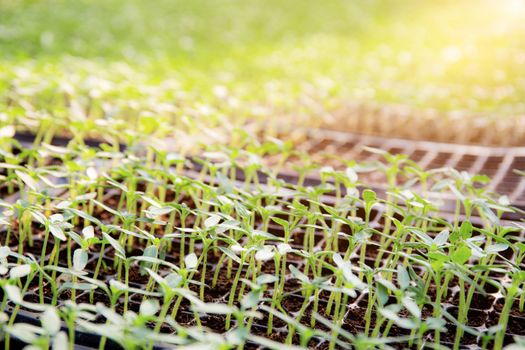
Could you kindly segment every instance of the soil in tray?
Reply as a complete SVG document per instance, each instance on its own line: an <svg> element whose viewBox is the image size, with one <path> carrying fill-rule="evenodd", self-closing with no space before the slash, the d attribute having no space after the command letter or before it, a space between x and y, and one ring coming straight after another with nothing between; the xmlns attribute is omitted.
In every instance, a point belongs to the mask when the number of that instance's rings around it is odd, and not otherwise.
<svg viewBox="0 0 525 350"><path fill-rule="evenodd" d="M456 326L454 325L448 324L445 326L447 330L445 332L441 332L440 337L440 342L444 342L452 344L456 341ZM474 335L464 332L464 333L461 339L461 345L469 345L478 344L477 337ZM429 337L432 341L434 337L432 333Z"/></svg>
<svg viewBox="0 0 525 350"><path fill-rule="evenodd" d="M116 271L114 267L114 261L111 259L103 258L99 269L99 276L103 276L108 277L112 276L116 274ZM99 258L98 254L95 258L90 260L86 266L86 270L94 272L96 269L98 262Z"/></svg>
<svg viewBox="0 0 525 350"><path fill-rule="evenodd" d="M470 308L472 308L487 311L492 308L495 301L495 297L489 294L485 295L478 293L474 293L471 301ZM459 291L451 296L447 301L454 305L459 305Z"/></svg>
<svg viewBox="0 0 525 350"><path fill-rule="evenodd" d="M19 221L15 219L10 226L11 230L10 233L9 242L4 242L7 238L7 230L4 225L0 231L0 245L6 245L12 247L17 246L19 241ZM35 243L39 240L43 240L44 234L44 227L40 224L35 222L31 222L31 226L30 230ZM48 248L53 246L53 239L50 233ZM24 244L24 247L29 247L29 237L26 237ZM38 251L40 256L41 251L42 250Z"/></svg>
<svg viewBox="0 0 525 350"><path fill-rule="evenodd" d="M479 327L483 325L487 322L487 320L489 313L479 310L474 309L470 309L468 312L467 317L467 325L471 327ZM446 309L446 311L450 313L453 317L457 319L459 311L457 307L453 306Z"/></svg>
<svg viewBox="0 0 525 350"><path fill-rule="evenodd" d="M206 288L205 301L209 302L220 301L225 302L231 287L231 278L226 277L226 267L222 268L215 288ZM349 309L343 324L343 329L353 334L357 334L363 331L365 324L366 302L363 306ZM184 300L181 304L176 320L181 324L188 326L195 325L195 320L188 302ZM202 315L201 319L202 325L219 332L224 332L224 316L218 315ZM281 304L288 312L292 314L300 309L304 300L300 296L296 297L292 295L284 299ZM274 325L276 332L269 337L274 340L285 341L288 332L277 330L287 325L274 316ZM487 315L480 311L476 311L473 315L469 314L469 325L474 326L482 325L486 321ZM146 284L148 279L141 275L138 267L131 270L130 279L133 283ZM518 319L511 318L509 322L509 331L518 334L524 334L525 330L520 324ZM455 329L453 325L447 325L447 331L442 334L442 341L453 342L455 337ZM141 295L134 296L130 294L130 299L134 300L127 305L130 310L137 311L140 306ZM102 302L109 307L109 298L101 292L95 292L95 302ZM310 304L300 322L308 326L311 318L312 304ZM75 302L90 303L89 293L78 293ZM465 334L461 344L475 344L477 341L476 337ZM405 330L394 327L390 331L391 336L407 334ZM206 277L207 284L211 285L214 271L210 267ZM66 291L59 296L61 301L69 300L71 296L70 291ZM321 315L325 315L325 304L321 301L318 311ZM254 332L260 332L260 335L266 336L266 330L254 328ZM122 299L116 308L117 312L123 312ZM174 330L166 326L162 329L168 333ZM449 312L455 316L455 308L450 308ZM34 302L38 302L38 296L34 293ZM495 314L490 317L496 320L500 317ZM316 327L326 330L319 322ZM376 319L372 318L371 327L375 324ZM287 287L294 284L295 280L291 280ZM198 291L198 286L192 286L191 289ZM46 286L46 295L51 292ZM261 324L266 324L266 315ZM296 336L295 343L300 341ZM112 266L112 261L107 262ZM295 284L296 289L300 286ZM236 291L239 292L240 285ZM371 316L374 317L374 311ZM314 340L313 344L317 345Z"/></svg>
<svg viewBox="0 0 525 350"><path fill-rule="evenodd" d="M3 198L4 200L14 195L19 192L20 189L17 183L12 184L12 188L11 192L7 183L3 183L0 187L0 198Z"/></svg>
<svg viewBox="0 0 525 350"><path fill-rule="evenodd" d="M33 240L32 245L29 245L29 241L24 242L26 243L23 248L24 255L29 254L31 254L35 256L41 256L44 244L44 240L36 239L38 240ZM54 247L54 243L52 239L51 239L47 242L45 254L46 255L50 254Z"/></svg>
<svg viewBox="0 0 525 350"><path fill-rule="evenodd" d="M95 291L93 294L93 299L94 303L98 303L98 302L102 303L109 308L110 304L110 300L108 296L104 293L99 291ZM89 292L83 292L78 294L75 300L76 303L84 303L91 304L91 293Z"/></svg>
<svg viewBox="0 0 525 350"><path fill-rule="evenodd" d="M211 250L208 254L208 266L205 280L206 286L204 296L205 302L227 302L231 288L233 277L238 267L238 263L233 263L232 276L227 276L227 262L223 261L216 286L211 287L219 255ZM484 296L476 294L472 302L472 309L468 316L468 326L477 327L486 324L497 323L504 300L500 299L495 301L493 296L489 295ZM365 326L367 299L363 298L357 307L348 307L342 328L353 334L361 333ZM114 260L114 250L106 244L103 263L98 278L103 281L115 277ZM130 286L145 290L150 277L142 271L138 264L132 263L129 273ZM195 317L187 300L183 299L175 321L186 326L195 326ZM281 306L292 315L302 308L304 300L300 293L280 298ZM221 315L203 315L201 317L202 325L218 332L225 332L225 317ZM273 316L274 332L268 337L277 341L285 342L288 331L285 322ZM509 332L517 334L525 334L524 324L518 316L525 316L517 310L516 304L509 322ZM35 255L39 258L42 245L42 228L35 224L34 232L38 232L33 247L25 247L24 251ZM172 251L166 252L165 260L178 264L180 260L179 250L180 239L173 239ZM366 262L372 266L378 253L377 248L373 243L379 237L371 237L367 246ZM90 257L86 270L92 273L97 267L99 244L91 248ZM128 309L138 313L143 295L130 293ZM267 337L267 330L263 325L267 324L268 315L264 314L263 319L255 321L260 325L254 326L252 333ZM327 318L332 318L326 315L326 301L330 297L330 292L320 291L321 301L318 306L317 312ZM133 249L127 252L128 256L142 256L145 242L135 239ZM285 287L285 292L298 292L302 284L296 279L288 278ZM442 333L442 341L454 343L455 337L455 326L447 324L447 332ZM75 302L91 304L90 293L77 291ZM314 305L310 302L300 322L309 326ZM98 289L94 294L94 303L101 302L109 307L109 298ZM31 285L33 293L28 294L26 301L39 302L39 291L33 280ZM301 246L306 232L300 228L294 231L292 236L295 243ZM97 218L109 222L114 219L104 210L97 208L94 213ZM272 260L262 264L262 273L275 274L275 267ZM287 263L300 267L304 260L293 254L289 254ZM106 198L105 204L117 208L120 193ZM67 266L66 244L61 244L60 265ZM406 330L394 326L389 332L389 336L406 335ZM278 225L270 224L269 231L277 236L283 236L283 231ZM465 334L461 344L477 344L476 337ZM71 290L66 290L59 297L59 303L71 299ZM328 342L320 343L313 339L309 346L319 348L328 347ZM314 236L315 244L323 244L324 234L316 232ZM453 304L457 304L458 300L457 294L450 293L448 301ZM347 248L348 242L339 239L339 249L344 252ZM122 297L116 308L118 313L123 313L123 300ZM238 296L242 286L241 282L236 289L235 305L238 305ZM264 297L271 298L273 285L269 285ZM451 307L447 310L454 316L457 316L457 307ZM201 244L196 240L196 254L201 255ZM197 284L190 284L190 289L198 293L200 289ZM51 238L46 252L49 254L53 248L54 243ZM340 231L351 233L348 226L342 224ZM321 330L330 331L317 321L316 327ZM376 311L372 312L371 327L374 327ZM157 234L162 234L165 228L161 226L155 230ZM423 318L430 316L433 310L425 310ZM52 295L49 286L45 286L45 295ZM162 331L173 332L171 328L164 324ZM297 333L294 337L294 343L300 343ZM200 281L199 271L192 278ZM494 311L487 313L481 311L491 309L494 303ZM188 248L190 239L186 237L186 252ZM432 339L431 331L424 336ZM432 286L429 291L431 297L434 293ZM244 293L249 292L249 287L245 286ZM452 280L450 286L456 285L456 281ZM188 205L192 205L191 200L186 199ZM77 245L72 245L71 252L75 249ZM241 277L246 277L245 268ZM330 271L326 270L322 273L328 275ZM97 228L97 236L102 235ZM168 272L160 270L161 275ZM137 211L142 207L139 203ZM374 218L380 213L374 213ZM79 226L77 232L83 227Z"/></svg>
<svg viewBox="0 0 525 350"><path fill-rule="evenodd" d="M511 309L510 314L510 315L523 318L525 324L525 309L524 311L520 311L519 306L519 300L515 300ZM504 304L506 300L505 298L498 298L494 303L494 310L498 313L502 311Z"/></svg>
<svg viewBox="0 0 525 350"><path fill-rule="evenodd" d="M112 190L105 194L103 204L114 210L117 210L122 194L121 190ZM111 223L115 220L113 214L100 207L95 206L93 213L94 217L105 223ZM195 208L193 200L189 197L184 196L178 203L180 204L184 203L190 208ZM191 214L185 218L185 226L190 227L195 223L195 216ZM155 228L154 233L160 236L164 234L166 230L166 227L162 225L157 225ZM136 205L136 210L135 215L139 216L140 212L144 207L144 201L138 199ZM175 227L181 227L181 222L180 217L177 213L173 225ZM168 222L170 214L158 217L159 219ZM151 225L148 223L144 223L144 229L150 233ZM145 208L147 208L151 205L146 204ZM77 228L82 229L83 226ZM165 202L169 204L169 201ZM125 210L124 206L123 210Z"/></svg>

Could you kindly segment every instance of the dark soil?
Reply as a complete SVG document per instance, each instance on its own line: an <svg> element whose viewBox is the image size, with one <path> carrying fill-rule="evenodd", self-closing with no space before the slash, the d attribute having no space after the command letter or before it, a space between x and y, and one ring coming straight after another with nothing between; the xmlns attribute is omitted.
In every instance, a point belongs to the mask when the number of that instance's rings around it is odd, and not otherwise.
<svg viewBox="0 0 525 350"><path fill-rule="evenodd" d="M228 274L228 260L224 260L219 266L220 250L211 248L207 253L207 269L205 279L204 301L226 303L230 295L234 276L239 267L236 262L231 263L232 271ZM475 293L467 319L467 324L472 327L489 326L497 324L505 299L496 299L490 294L498 290L492 286L485 285L486 294ZM314 304L305 300L301 292L301 282L289 275L284 286L285 294L278 296L276 301L289 315L297 317L298 312L306 304L304 315L299 319L302 324L310 326L313 318ZM90 258L85 270L92 277L95 271L101 252L104 257L97 278L106 281L116 277L115 250L108 244L102 253L100 245L95 245L90 248ZM342 325L343 330L355 335L363 332L366 324L367 295L358 300L348 300ZM255 320L251 332L279 342L284 342L288 335L288 325L277 317L273 317L273 332L268 335L266 326L270 315L263 313L261 320ZM129 283L131 287L146 291L150 277L138 263L133 262L129 270ZM517 301L512 309L507 329L510 334L525 335L525 313L520 311ZM90 292L77 291L74 302L91 304L102 303L109 307L111 299L101 290L95 290L92 300ZM183 298L175 319L180 324L186 326L196 326L196 316L187 300ZM226 332L224 315L203 314L198 316L202 325L217 332ZM43 228L34 222L32 230L35 239L31 247L27 240L23 252L32 254L39 258L43 244ZM179 265L181 259L180 252L181 238L176 238L171 241L172 251L167 251L164 246L159 253L164 260ZM377 245L373 243L381 238L374 234L367 243L365 264L373 268L379 253ZM333 317L333 306L330 314L326 311L331 292L324 290L319 290L320 299L316 312L329 320ZM300 226L292 232L290 244L301 250L306 234L305 227ZM453 317L457 317L459 300L459 295L450 291L443 300L452 305L446 309ZM142 256L146 245L144 241L135 238L130 249L126 249L126 256ZM39 281L36 277L30 284L30 291L23 299L29 302L39 302ZM104 201L107 206L117 209L122 194L118 191L113 190L106 193ZM129 293L128 309L138 313L144 295ZM114 220L112 214L97 206L93 215L106 224L111 224ZM441 341L451 343L455 341L455 326L450 323L446 325L447 331L441 334ZM304 258L295 254L288 254L286 264L292 264L302 270L304 266ZM60 242L59 265L67 267L67 242ZM193 200L188 197L177 198L173 191L167 189L166 200L179 200L193 208ZM250 287L240 282L235 291L235 305L239 306L240 294L249 292ZM275 263L271 260L262 264L261 271L271 275L275 274ZM401 328L394 324L388 334L393 337L410 334L407 330ZM325 234L316 230L313 235L314 245L321 246L327 238ZM272 222L268 228L269 232L278 237L285 237L282 228ZM309 344L310 348L323 349L328 348L328 342L312 339ZM465 334L462 339L462 345L479 344L479 340L469 334ZM264 294L266 305L270 305L270 301L273 295L273 284L269 284ZM348 248L348 239L339 237L338 242L339 250L344 254ZM58 297L60 304L72 298L71 290L65 290ZM381 213L374 209L371 216L378 225L383 225ZM422 319L432 316L433 310L430 305L424 305ZM195 252L199 257L203 254L201 241L195 240ZM115 308L117 312L122 313L124 309L124 297L121 297ZM158 225L153 232L160 237L164 234L166 227ZM44 296L53 295L48 282L44 281ZM351 227L340 224L339 231L352 235ZM370 325L373 330L376 323L376 307L374 305ZM50 239L46 251L48 258L54 247L54 239ZM17 225L13 225L11 243L17 242ZM190 284L188 288L198 295L200 291L199 284ZM251 274L244 265L241 278L251 279ZM192 227L195 219L190 216L185 220L186 227ZM327 269L321 269L321 276L331 277L332 271ZM330 330L317 321L316 328L330 333ZM435 289L432 285L427 292L430 298L435 297ZM300 344L300 335L296 333L293 338L293 344ZM185 238L185 251L188 252L191 239ZM163 325L162 332L174 332L168 325ZM192 280L201 281L200 272L196 272ZM159 274L164 275L170 271L160 266ZM83 222L79 222L75 229L79 233L83 227ZM216 270L220 268L216 283L212 283ZM458 284L455 277L449 283L450 288ZM432 341L433 332L426 332L425 337ZM259 347L249 342L245 348L250 349ZM180 227L180 219L177 215L174 225ZM78 246L73 241L69 250L73 251ZM310 268L309 278L318 277L313 274L314 269ZM391 296L387 304L396 302L395 296ZM402 310L400 317L408 317L406 310ZM97 237L103 236L97 227L95 233ZM407 344L393 344L395 348L401 348ZM151 226L145 223L144 229L150 232ZM141 183L137 189L144 190L146 185ZM357 214L364 218L364 213L361 208ZM143 204L139 201L137 211L141 210ZM106 322L102 317L96 322ZM333 225L328 219L326 225ZM510 252L502 252L506 257ZM353 258L353 262L358 263L358 259ZM256 226L262 226L260 220ZM162 220L169 220L166 215ZM385 323L380 330L384 331ZM44 300L50 303L50 298Z"/></svg>

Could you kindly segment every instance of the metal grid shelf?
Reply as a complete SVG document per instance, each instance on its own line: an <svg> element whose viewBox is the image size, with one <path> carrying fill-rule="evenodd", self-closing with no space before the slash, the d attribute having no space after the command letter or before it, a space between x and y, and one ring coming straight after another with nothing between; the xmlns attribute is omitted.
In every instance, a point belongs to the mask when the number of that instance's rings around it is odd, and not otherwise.
<svg viewBox="0 0 525 350"><path fill-rule="evenodd" d="M330 165L337 169L344 166L343 160L349 161L354 160L358 162L370 162L379 160L379 155L366 150L365 146L381 149L393 154L404 154L417 163L424 169L432 169L448 167L474 174L483 174L491 178L489 189L502 195L506 195L512 203L518 206L525 206L525 177L518 174L513 170L525 171L525 147L495 147L453 144L449 143L418 141L394 138L387 138L327 130L299 129L288 134L289 139L295 142L298 149L311 155L318 164ZM381 187L384 177L373 174L366 179L373 185ZM335 153L339 159L332 157Z"/></svg>

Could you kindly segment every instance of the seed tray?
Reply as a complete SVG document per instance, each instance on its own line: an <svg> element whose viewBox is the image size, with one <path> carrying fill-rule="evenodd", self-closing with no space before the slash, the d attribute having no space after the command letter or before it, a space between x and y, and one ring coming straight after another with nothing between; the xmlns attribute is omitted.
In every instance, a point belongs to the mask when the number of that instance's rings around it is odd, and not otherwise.
<svg viewBox="0 0 525 350"><path fill-rule="evenodd" d="M462 112L441 113L434 110L423 110L415 111L406 106L374 105L358 103L350 103L342 106L329 118L320 119L319 126L336 131L354 132L387 137L395 135L414 140L429 140L441 142L468 144L479 144L495 146L520 146L525 144L525 120L521 114L507 118L496 116L483 116ZM295 125L303 125L305 121L297 121Z"/></svg>
<svg viewBox="0 0 525 350"><path fill-rule="evenodd" d="M486 318L496 312L494 306L501 297L497 292L492 294L494 299L492 306L482 309L470 308L471 312L475 312L485 315ZM138 310L139 303L136 301L137 297L140 301L140 296L136 296L130 295L130 310ZM322 248L324 236L322 232L316 232L315 234L317 238L317 247ZM522 315L518 317L512 317L511 321L511 325L520 322L525 321L525 319ZM272 225L269 230L274 234L279 236L280 226ZM374 215L374 222L377 226L382 213L378 210ZM130 286L137 288L145 288L145 284L135 283L130 283ZM354 304L356 310L362 309L363 305L358 304L362 299L360 300L356 300ZM299 300L301 299L301 294L290 294L295 298ZM365 262L372 265L375 261L372 257ZM104 277L106 281L115 276L113 275L105 275ZM293 233L295 235L304 235L304 233L299 230ZM110 248L106 248L106 253L109 257L112 252ZM455 294L451 294L451 303L449 307L453 307L453 300ZM38 294L34 293L39 291L37 287L33 292L33 297L38 297ZM82 297L86 295L86 293L78 295L77 300L82 300ZM182 314L192 315L190 311L186 311ZM215 265L211 263L209 265L210 271ZM355 330L363 329L359 326L355 326ZM263 329L265 325L258 325L257 327ZM108 258L107 260L111 265L112 259ZM25 296L31 299L31 293ZM218 299L225 300L226 295ZM97 259L97 256L93 256L91 260ZM316 345L322 346L323 342ZM513 336L513 334L509 333L509 337ZM179 242L175 241L175 245ZM301 267L299 263L297 266ZM93 272L94 271L87 271L93 273ZM281 230L281 236L283 233ZM354 257L350 259L356 259ZM118 308L123 306L120 305Z"/></svg>
<svg viewBox="0 0 525 350"><path fill-rule="evenodd" d="M487 303L476 308L471 308L469 311L480 314L479 318L485 317L485 321L480 326L472 326L482 329L491 320L498 320L498 307L501 312L502 294L497 290L487 290L487 297L482 294L475 296L487 298ZM509 331L507 335L507 342L511 340L512 336L517 335L523 336L525 333L519 326L525 323L525 314L513 315L509 324ZM364 312L366 304L363 297L366 294L363 294L351 303L348 311L350 316ZM371 226L380 229L384 228L382 221L384 213L384 208L377 206L372 216L372 222ZM450 293L445 305L447 310L453 312L454 304L457 304L457 290L451 289ZM325 243L326 236L323 232L315 231L314 233L316 249L322 249ZM364 263L374 266L377 260L375 259L377 252L371 248ZM88 346L97 347L98 343L97 338L84 341L80 332L79 334L78 343ZM130 310L137 310L141 297L138 295L130 295ZM350 318L346 321L351 323L348 326L354 331L364 330L362 326L353 323L357 323L361 320ZM271 225L268 231L277 236L283 236L284 233L279 225ZM221 319L212 318L208 326L220 331ZM209 253L210 257L208 264L208 273L216 272L212 269L217 267L216 261L213 261L213 254ZM297 257L290 253L290 261L300 268L305 261L300 258L297 262ZM299 241L307 234L304 229L298 229L293 232L293 236L298 238ZM335 198L330 195L326 195L323 201L330 206L335 202ZM25 317L30 319L36 317L30 311L24 311L19 313L23 319ZM256 323L254 329L259 331L264 335L266 331L265 325ZM27 298L38 297L38 286L26 295ZM107 262L111 264L113 260L111 259L112 249L106 248L105 253L107 257ZM326 345L325 341L313 341L309 345L322 347ZM511 238L512 239L523 241L525 235L523 231ZM131 282L130 285L139 288L146 288L146 284L138 282ZM289 295L297 301L302 301L302 294L292 293ZM210 301L227 299L227 294L220 296L215 295ZM186 317L192 317L193 313L188 310L181 310L181 315L186 315ZM271 264L265 264L262 270L271 272L272 268ZM189 176L195 176L195 170L188 169L184 172ZM482 221L478 218L472 218L473 223L481 225ZM340 243L339 249L344 250L344 239L339 239ZM114 275L99 276L107 281L111 278L114 278ZM77 295L77 300L81 300L87 293ZM289 292L293 291L293 281L290 280ZM353 254L350 259L355 262L357 257ZM450 323L446 326L453 330L454 325ZM471 339L474 346L477 344L477 339ZM174 242L176 246L181 242L176 238ZM249 344L249 347L257 348L258 346L254 344ZM196 251L199 252L199 245L196 243ZM97 259L96 255L92 256L91 261ZM118 308L122 307L122 300L120 300ZM292 196L283 198L286 200L292 199ZM17 196L13 196L10 200L16 200ZM363 217L363 212L358 212L359 216ZM298 242L296 248L303 247ZM174 256L172 260L177 261L177 256ZM293 175L288 175L293 182ZM109 193L106 199L110 197L113 193ZM305 316L305 322L310 320ZM271 296L271 289L267 294ZM507 220L510 225L512 220ZM262 228L259 224L256 228ZM225 278L226 284L229 279ZM446 345L447 341L441 342ZM94 273L88 270L87 273ZM305 223L304 218L301 223ZM10 309L14 306L10 304ZM515 330L513 325L517 325ZM438 228L434 231L439 232ZM513 258L512 254L509 259Z"/></svg>
<svg viewBox="0 0 525 350"><path fill-rule="evenodd" d="M394 155L399 154L407 155L409 159L415 162L424 169L452 168L472 174L478 174L487 175L491 181L487 187L496 193L507 196L509 200L514 206L525 210L525 177L515 171L525 171L525 147L495 147L422 141L364 135L330 130L308 129L297 129L280 136L295 143L295 147L300 151L308 153L318 164L332 166L336 169L346 168L346 162L354 160L361 163L369 163L381 161L381 156L370 151L367 147L384 150ZM384 175L377 171L361 173L367 186L372 188L380 193L386 192L385 179ZM277 176L287 182L293 183L297 182L297 175L293 170L294 158L286 161L287 165ZM28 133L17 133L16 137L22 145L31 148L34 136ZM316 185L320 183L319 174L315 171L307 176L306 183L310 185ZM198 172L201 168L200 164L190 159L191 163L190 168L186 169L191 176L198 176ZM55 137L52 145L65 146L69 143L69 139L64 137ZM102 141L94 139L88 139L83 142L90 147L99 147ZM269 166L275 165L273 157L268 157L267 162ZM244 174L240 170L236 172L239 179L244 179ZM259 178L264 182L267 174L259 173ZM439 199L451 200L451 197L445 198L439 195ZM125 145L120 145L121 152L125 149ZM330 155L337 154L337 159ZM48 159L49 164L54 159ZM512 216L515 221L518 216Z"/></svg>
<svg viewBox="0 0 525 350"><path fill-rule="evenodd" d="M424 169L453 168L473 174L484 174L491 178L489 189L502 195L506 195L512 203L522 207L525 206L525 177L518 174L513 170L525 171L525 147L495 147L437 142L421 141L365 135L329 130L307 129L297 129L293 132L280 135L293 142L299 150L308 154L319 164L331 166L337 169L345 168L348 161L354 160L358 162L376 162L381 160L381 156L371 151L364 146L385 150L392 154L404 154L417 163ZM363 174L367 183L379 188L384 187L385 177L377 172ZM294 175L290 165L284 175L290 174L293 179ZM293 165L292 159L286 164ZM276 164L270 160L270 164Z"/></svg>

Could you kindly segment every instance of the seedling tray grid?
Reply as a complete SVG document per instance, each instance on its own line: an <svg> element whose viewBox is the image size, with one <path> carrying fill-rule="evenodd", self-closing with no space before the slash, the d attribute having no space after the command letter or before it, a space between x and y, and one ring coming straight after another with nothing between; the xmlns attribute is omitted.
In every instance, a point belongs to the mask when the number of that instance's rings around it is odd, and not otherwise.
<svg viewBox="0 0 525 350"><path fill-rule="evenodd" d="M308 131L306 139L291 137L302 151L308 152L322 164L340 168L345 164L339 159L327 158L325 154L338 154L341 159L371 162L380 160L378 155L361 146L369 146L407 155L425 169L451 167L473 173L482 173L491 177L490 190L506 195L517 208L525 204L525 179L511 170L525 168L525 148L496 148L445 144L373 137L328 131L321 132ZM349 249L353 229L348 225L327 217L322 221L309 221L305 215L290 233L292 252L286 253L288 263L303 271L307 260L301 252L304 248L303 242L311 242L311 253L333 250L348 257L354 267L362 263L372 268L391 267L391 250L396 249L394 241L386 248L375 243L382 239L378 232L393 234L395 227L385 222L388 215L402 219L401 214L389 212L386 206L379 204L372 207L368 226L375 229L366 239L364 260L360 254L361 244L355 249ZM487 283L474 293L467 317L469 330L483 332L498 322L505 300L504 294L493 284ZM306 307L300 322L309 325L313 322L313 309L327 318L331 316L326 310L332 302L329 290L318 289L319 301L315 306L313 302L304 303L305 297L300 281L287 270L284 296L281 302L282 310L296 318L302 306ZM218 249L207 253L205 302L228 302L233 277L225 266L228 259L222 260ZM366 289L349 298L341 324L341 329L354 335L365 331L368 299ZM291 190L280 195L279 201L284 209L296 199L310 210L315 208L326 215L329 208L337 207L342 202L331 190L323 194L321 202L314 205L306 197L299 197L297 192ZM96 265L102 252L105 264L96 278L106 283L115 278L114 259L115 250L109 245L102 251L92 250L86 268L87 276L94 277ZM287 323L273 315L273 332L267 336L268 313L261 308L263 319L253 321L252 333L279 341L285 341L288 332ZM525 336L525 312L519 310L517 299L509 319L504 343L512 342L514 336ZM460 290L457 281L451 281L449 290L442 299L443 313L457 317ZM138 290L149 290L149 277L139 262L131 263L129 286ZM439 215L444 221L428 221L428 234L432 239L445 229L455 225L453 212L445 208ZM267 232L278 238L264 243L276 246L285 235L283 227L272 221L264 228L260 217L255 217L253 229ZM225 333L225 316L202 313L199 318L202 325L219 333ZM195 314L184 299L175 320L183 326L195 326ZM75 303L109 302L108 297L97 289L92 296L90 291L77 291ZM363 175L364 181L380 195L386 192L383 175L372 172ZM98 348L100 338L78 329L76 340L79 348ZM441 344L453 347L457 325L447 318L446 331L441 332ZM120 196L121 190L109 185L103 196L105 206L116 208L115 198ZM482 342L481 338L466 331L460 344L465 348L478 348ZM144 295L129 292L127 309L138 313ZM24 301L38 302L40 287L35 279L24 296ZM22 307L17 312L21 321L39 323L35 311ZM509 248L498 253L494 261L502 263L515 261L517 253ZM190 162L182 173L189 179L199 179L201 167ZM106 224L113 222L112 214L103 208L97 208L95 217ZM39 262L38 248L42 243L43 237L41 233L34 236L33 247L23 247L28 254L34 248L34 255ZM329 341L321 337L313 337L307 344L313 348L329 348ZM429 301L422 310L423 319L432 316L433 285L429 287ZM505 236L511 242L525 242L525 233L522 228ZM165 252L164 260L177 265L181 259L177 249ZM505 284L510 282L507 273L489 272L491 280ZM57 306L65 306L71 298L71 291L66 289L58 295ZM520 216L505 214L501 220L501 226L514 226ZM292 184L298 180L291 167L278 175ZM275 273L274 261L261 261L261 271L270 274ZM410 331L393 324L389 332L401 337L410 335ZM127 253L127 257L143 255L143 248L140 241ZM56 189L50 192L56 202L68 197L67 191ZM260 305L269 306L274 293L270 284ZM469 219L475 227L484 228L487 220L475 215ZM62 242L59 256L64 257L78 246L73 242L71 248ZM182 198L190 208L195 209L193 200L167 192L166 197ZM421 278L425 273L424 267L413 262L413 273ZM355 214L363 221L366 215L362 205L356 204ZM204 254L202 243L196 240L193 247L197 256ZM13 203L22 196L17 192L5 198L6 202ZM236 181L229 184L243 188L241 171ZM217 189L217 182L207 177L200 179ZM124 309L124 298L120 297L116 309L119 313ZM162 277L168 275L170 269L160 266L158 272ZM334 273L323 268L318 271L320 276L328 276ZM173 247L181 246L181 237L173 237ZM186 220L186 227L192 226L195 219L191 214ZM326 332L331 332L317 319L316 327ZM13 312L17 306L9 301L6 312ZM245 347L256 349L264 346L249 342ZM63 177L53 178L54 183L68 183ZM149 185L142 181L138 183L138 190L143 190ZM197 293L201 290L197 283L188 287ZM108 341L107 348L120 348L115 342ZM165 323L161 329L168 333L174 330ZM434 332L428 332L424 337L433 342ZM67 268L68 261L60 260L57 266ZM310 184L320 183L319 178L309 177ZM287 210L278 215L287 219L291 212ZM392 345L402 347L408 345L405 340ZM396 302L395 297L390 295L386 305ZM344 347L346 343L341 336L337 347ZM238 284L236 292L250 290ZM43 229L33 222L34 233ZM50 256L53 245L49 244L46 259ZM154 228L155 235L162 235L160 228ZM190 244L186 237L184 245L187 252ZM195 279L201 280L201 271L196 272ZM295 344L300 341L297 333L293 338ZM425 249L414 244L413 251ZM138 211L146 204L139 200ZM52 303L50 297L46 294L45 303ZM335 236L326 232L337 228ZM19 249L16 244L10 244L13 250ZM106 320L99 316L97 322L102 323ZM306 278L314 278L310 270ZM374 327L375 319L367 327ZM237 263L231 261L234 270ZM211 209L218 204L210 203ZM459 220L466 219L462 213ZM144 229L152 229L146 224Z"/></svg>
<svg viewBox="0 0 525 350"><path fill-rule="evenodd" d="M406 155L425 169L435 169L447 167L473 174L484 174L491 178L491 182L488 188L502 195L508 196L511 202L516 205L525 206L525 178L513 170L525 170L525 147L493 147L473 145L461 145L448 143L420 141L364 135L328 130L297 129L286 137L294 142L298 149L312 156L318 164L328 165L338 168L345 167L345 161L355 160L357 162L372 162L380 160L380 155L367 149L369 147L385 150L392 154L401 154ZM368 184L381 187L385 180L383 175L376 172L369 175L366 179Z"/></svg>

